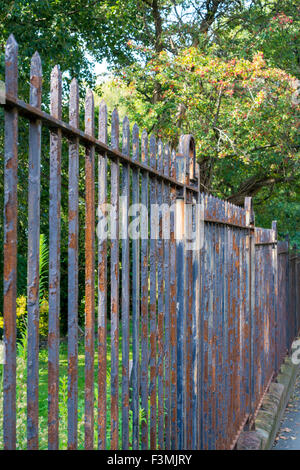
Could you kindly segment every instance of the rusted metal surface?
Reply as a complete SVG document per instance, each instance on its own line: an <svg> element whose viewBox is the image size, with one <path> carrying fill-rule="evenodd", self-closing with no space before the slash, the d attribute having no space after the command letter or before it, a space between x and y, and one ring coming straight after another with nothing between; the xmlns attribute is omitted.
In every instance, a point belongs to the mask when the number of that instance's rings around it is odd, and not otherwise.
<svg viewBox="0 0 300 470"><path fill-rule="evenodd" d="M170 441L170 448L173 450L178 448L177 439L178 430L177 429L177 327L176 304L176 295L177 291L176 284L176 250L175 229L176 219L175 221L176 213L174 209L170 213L170 371ZM171 157L170 172L172 177L176 178L176 152L172 150ZM170 187L170 203L171 207L176 207L176 189Z"/></svg>
<svg viewBox="0 0 300 470"><path fill-rule="evenodd" d="M49 315L48 338L48 446L50 450L56 450L59 446L59 407L58 403L59 395L59 327L60 301L60 227L61 181L61 156L62 134L60 129L50 131L50 186L49 209ZM50 94L51 106L51 115L57 119L61 119L62 109L62 81L61 72L58 66L55 66L51 75L51 90Z"/></svg>
<svg viewBox="0 0 300 470"><path fill-rule="evenodd" d="M95 150L94 146L88 146L85 152L85 450L93 449L94 445L94 335L95 313L95 183L94 166ZM94 135L94 99L92 90L88 90L86 95L85 104L85 129L86 133L92 136Z"/></svg>
<svg viewBox="0 0 300 470"><path fill-rule="evenodd" d="M132 358L132 382L134 385L132 393L132 449L139 449L139 399L140 379L139 356L139 334L140 312L140 260L139 253L140 245L138 237L134 237L132 241ZM132 170L132 204L139 204L139 171L137 167ZM135 124L132 131L132 158L135 162L139 160L139 127Z"/></svg>
<svg viewBox="0 0 300 470"><path fill-rule="evenodd" d="M201 448L214 449L229 448L249 412L250 400L250 369L249 365L251 340L249 296L251 253L246 249L249 242L249 228L247 231L246 211L211 196L203 195L205 223L205 234L201 257L201 309L200 332L201 337L200 382L202 390L199 394L202 426L199 431Z"/></svg>
<svg viewBox="0 0 300 470"><path fill-rule="evenodd" d="M79 143L78 138L74 138L69 144L69 192L68 215L69 222L68 245L68 348L68 449L73 450L77 449L78 439L77 433L78 411L78 244L79 216L78 212L79 208L78 192L79 176ZM77 80L73 78L70 88L69 113L69 123L75 127L79 127L79 92Z"/></svg>
<svg viewBox="0 0 300 470"><path fill-rule="evenodd" d="M142 221L141 260L140 259L141 267L141 375L141 406L144 411L144 419L141 425L141 448L145 451L148 447L148 359L149 361L148 354L148 212L149 206L148 202L149 198L148 191L148 173L142 171L141 178L141 204L148 211L142 214ZM148 136L146 131L143 131L141 138L141 159L144 164L148 165Z"/></svg>
<svg viewBox="0 0 300 470"><path fill-rule="evenodd" d="M107 239L104 237L98 237L98 449L102 450L106 449L106 434L107 412L107 316ZM100 224L106 214L107 192L107 158L106 153L98 153L98 223ZM99 109L99 124L98 137L101 142L107 144L107 109L106 104L102 102Z"/></svg>
<svg viewBox="0 0 300 470"><path fill-rule="evenodd" d="M150 230L150 320L149 324L150 330L150 381L149 385L150 407L150 449L156 449L157 429L157 372L156 368L157 360L157 302L156 298L157 292L157 243L156 238L157 220L157 216L154 205L157 201L156 184L156 179L150 174L150 215L151 219ZM153 134L150 138L149 147L150 166L156 169L156 140Z"/></svg>
<svg viewBox="0 0 300 470"><path fill-rule="evenodd" d="M119 363L119 177L119 160L111 161L111 222L112 226L111 245L111 449L118 449L119 419L119 408L118 404L119 392L119 379L118 375ZM117 110L115 108L112 114L111 143L112 148L119 149L119 119Z"/></svg>
<svg viewBox="0 0 300 470"><path fill-rule="evenodd" d="M176 201L176 287L176 294L177 338L177 425L178 430L177 443L179 449L184 448L184 407L185 385L185 348L184 344L185 338L185 304L184 300L185 282L185 259L184 236L184 231L185 209L184 204L185 190L179 199L179 196ZM176 160L176 174L178 181L183 181L185 177L185 173L186 169L185 164L185 158L177 155Z"/></svg>
<svg viewBox="0 0 300 470"><path fill-rule="evenodd" d="M158 217L159 235L157 242L157 298L158 296L157 305L157 333L158 355L157 359L158 391L158 449L164 449L164 372L164 272L163 268L164 260L164 248L162 236L163 230L163 222L162 211L159 211ZM159 139L158 144L157 167L160 172L163 172L163 143ZM163 200L163 183L157 182L157 202L161 207Z"/></svg>
<svg viewBox="0 0 300 470"><path fill-rule="evenodd" d="M201 232L201 214L200 210L201 196L199 192L193 200L192 226L195 236L199 243L199 247L193 250L192 255L192 259L193 269L192 274L193 290L192 313L192 387L192 449L199 449L200 433L200 421L201 417L200 412L200 396L199 392L200 388L200 308L200 249L199 251ZM200 184L200 169L198 164L196 164L194 178L197 180L198 188Z"/></svg>
<svg viewBox="0 0 300 470"><path fill-rule="evenodd" d="M39 348L39 255L40 233L40 175L41 143L41 125L40 121L31 121L29 129L29 168L28 191L28 277L27 282L28 286L27 295L28 329L27 383L27 431L28 449L33 450L38 449L38 382L39 360L38 356ZM41 108L42 86L42 73L41 60L39 54L35 53L31 61L30 82L30 105Z"/></svg>
<svg viewBox="0 0 300 470"><path fill-rule="evenodd" d="M119 148L119 120L117 110L112 113L111 147L107 141L107 112L105 103L100 103L98 139L94 135L94 107L92 91L87 92L85 107L85 132L79 130L79 106L77 81L71 81L69 123L61 121L61 74L58 66L52 71L50 115L41 110L41 65L37 53L32 60L30 105L17 99L17 44L11 36L6 47L5 148L4 194L4 313L6 356L4 371L4 448L16 448L16 283L17 261L17 169L18 115L29 119L28 254L28 397L27 427L28 449L38 449L38 416L39 212L41 136L41 124L50 129L49 288L49 371L48 376L49 418L48 448L59 448L58 416L59 366L61 149L63 135L69 138L68 278L68 449L77 449L78 405L78 261L79 150L81 144L85 150L85 449L92 449L94 445L95 219L95 187L98 183L98 223L104 222L107 214L106 202L111 201L111 243L105 238L98 238L98 449L118 449L121 436L122 449L232 449L246 422L252 424L264 395L300 328L299 293L299 256L296 246L290 251L288 241L278 243L276 222L271 229L255 228L251 198L246 198L244 209L200 192L200 177L195 155L195 142L191 135L181 136L178 154L153 136L143 132L140 140L137 125L132 129L132 159L130 153L129 119L123 121L122 152ZM110 340L111 347L110 393L111 421L107 427L107 344ZM139 217L141 236L134 236L129 242L130 216ZM193 234L200 241L200 219L204 226L204 243L192 251L190 244ZM122 373L119 377L119 317L122 322ZM144 209L129 213L129 205L142 202ZM154 205L177 206L169 215ZM95 151L98 155L98 182L95 181ZM107 331L108 309L111 323L110 335ZM109 283L107 261L110 255ZM124 198L119 208L119 194ZM119 383L123 393L119 398ZM110 309L106 308L109 294Z"/></svg>
<svg viewBox="0 0 300 470"><path fill-rule="evenodd" d="M4 243L3 247L4 251L4 282L3 291L4 299L3 303L4 321L4 336L6 360L4 365L3 400L3 427L4 449L8 450L12 450L16 448L16 292L17 270L17 179L18 157L18 114L17 109L13 108L5 111L5 138L4 161ZM5 68L6 92L17 98L18 88L18 46L12 34L7 41L5 52Z"/></svg>
<svg viewBox="0 0 300 470"><path fill-rule="evenodd" d="M129 314L130 304L130 262L128 228L129 220L128 211L129 213L130 191L130 169L128 164L122 165L122 171L121 194L123 199L122 214L122 302L122 449L127 450L129 447L129 368L130 333L129 328L130 318ZM125 116L123 123L122 148L122 153L126 155L130 155L130 137L129 120Z"/></svg>
<svg viewBox="0 0 300 470"><path fill-rule="evenodd" d="M282 320L287 326L287 328L278 328L277 341L277 363L281 364L289 348L289 331L288 327L290 322L288 316L289 314L288 305L288 242L287 241L283 241L278 243L277 249L278 257L278 310L280 317L278 320L278 327Z"/></svg>
<svg viewBox="0 0 300 470"><path fill-rule="evenodd" d="M164 406L165 418L165 449L169 450L171 447L171 405L170 398L171 400L170 391L170 341L170 268L171 270L170 261L170 216L168 212L168 215L164 217L163 223L164 227L164 301L164 346L165 368L164 372L165 392L165 402ZM170 149L168 145L165 145L163 155L163 171L166 176L169 176L170 168ZM163 200L169 212L170 204L170 185L164 182L163 189Z"/></svg>

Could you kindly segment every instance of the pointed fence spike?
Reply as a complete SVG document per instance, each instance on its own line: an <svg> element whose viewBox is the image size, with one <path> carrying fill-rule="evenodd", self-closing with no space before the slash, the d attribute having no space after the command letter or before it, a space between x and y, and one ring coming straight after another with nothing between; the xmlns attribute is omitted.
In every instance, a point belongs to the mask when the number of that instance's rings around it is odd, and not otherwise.
<svg viewBox="0 0 300 470"><path fill-rule="evenodd" d="M171 164L170 173L172 178L175 179L176 179L176 153L174 149L173 149L171 153Z"/></svg>
<svg viewBox="0 0 300 470"><path fill-rule="evenodd" d="M163 168L163 144L161 139L159 139L158 144L157 155L157 167L158 171L162 172Z"/></svg>
<svg viewBox="0 0 300 470"><path fill-rule="evenodd" d="M141 140L141 158L142 162L148 165L148 135L146 130L145 129L142 133Z"/></svg>
<svg viewBox="0 0 300 470"><path fill-rule="evenodd" d="M6 44L5 53L5 75L6 93L13 96L13 97L17 97L18 89L18 44L15 39L13 35L11 34L8 39Z"/></svg>
<svg viewBox="0 0 300 470"><path fill-rule="evenodd" d="M70 85L69 109L69 119L70 125L75 126L73 127L79 128L79 91L78 82L76 78L73 78Z"/></svg>
<svg viewBox="0 0 300 470"><path fill-rule="evenodd" d="M90 135L94 137L94 96L92 90L88 89L86 94L85 101L85 132Z"/></svg>
<svg viewBox="0 0 300 470"><path fill-rule="evenodd" d="M163 167L164 175L168 176L169 175L170 167L170 149L168 144L166 144L164 148L163 159Z"/></svg>
<svg viewBox="0 0 300 470"><path fill-rule="evenodd" d="M152 134L150 138L149 145L150 161L150 165L152 168L156 168L156 139L154 135Z"/></svg>
<svg viewBox="0 0 300 470"><path fill-rule="evenodd" d="M107 134L107 106L104 100L102 100L99 107L99 112L98 131L98 139L104 143L106 144L108 139Z"/></svg>
<svg viewBox="0 0 300 470"><path fill-rule="evenodd" d="M123 125L122 144L122 153L126 155L127 156L129 156L130 152L130 125L129 120L127 116L125 116L123 120Z"/></svg>
<svg viewBox="0 0 300 470"><path fill-rule="evenodd" d="M118 111L115 107L112 113L111 128L111 145L112 149L117 150L119 150L119 116Z"/></svg>
<svg viewBox="0 0 300 470"><path fill-rule="evenodd" d="M41 107L42 89L42 66L40 56L36 51L31 60L30 79L30 104L35 107L39 108Z"/></svg>
<svg viewBox="0 0 300 470"><path fill-rule="evenodd" d="M139 129L137 125L138 124L134 124L132 132L132 143L133 151L132 149L133 154L132 158L134 159L132 160L139 160Z"/></svg>
<svg viewBox="0 0 300 470"><path fill-rule="evenodd" d="M57 64L52 70L51 74L50 93L51 98L50 99L50 105L51 115L57 119L61 119L62 111L62 79L61 70Z"/></svg>

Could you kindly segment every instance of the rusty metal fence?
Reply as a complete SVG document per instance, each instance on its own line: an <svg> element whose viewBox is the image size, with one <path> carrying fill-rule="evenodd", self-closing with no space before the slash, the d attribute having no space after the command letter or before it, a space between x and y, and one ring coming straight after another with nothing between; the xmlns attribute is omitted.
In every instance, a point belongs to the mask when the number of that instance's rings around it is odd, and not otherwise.
<svg viewBox="0 0 300 470"><path fill-rule="evenodd" d="M79 129L79 93L76 79L71 82L69 104L69 123L62 121L62 80L59 66L54 68L51 77L51 113L42 112L42 76L40 56L36 53L32 58L29 105L18 99L18 46L11 35L6 48L5 152L4 165L4 335L6 350L3 392L4 397L3 420L4 448L16 449L16 321L18 121L19 116L29 121L28 238L27 308L28 312L27 411L27 441L29 450L39 448L39 258L40 181L41 157L41 125L49 128L50 144L48 397L48 449L59 448L60 242L62 141L67 138L69 149L68 232L68 449L76 449L78 445L78 308L79 301L78 268L79 200L78 192L80 147L85 149L85 415L85 449L232 449L244 425L250 426L268 385L277 372L299 329L299 258L295 249L291 254L287 242L278 242L276 224L269 230L255 227L251 198L246 198L243 208L201 193L199 168L195 156L195 145L192 135L181 136L178 153L143 131L140 138L138 126L134 125L131 132L128 118L124 118L121 144L118 112L114 109L111 119L111 139L108 145L107 111L104 102L99 106L98 138L95 133L93 92L87 91L85 103L85 131ZM145 236L129 238L130 205L139 203L148 210L142 229ZM96 238L96 224L105 216L108 200L111 205L111 224L113 228L110 239ZM155 209L156 204L176 207L167 218ZM108 343L110 343L110 385L108 398ZM192 232L196 237L196 248L190 245Z"/></svg>

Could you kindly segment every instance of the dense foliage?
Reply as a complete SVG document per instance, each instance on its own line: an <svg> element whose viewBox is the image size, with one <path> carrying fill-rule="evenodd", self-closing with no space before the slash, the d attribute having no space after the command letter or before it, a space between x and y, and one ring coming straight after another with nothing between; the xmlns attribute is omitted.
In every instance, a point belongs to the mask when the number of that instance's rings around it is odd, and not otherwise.
<svg viewBox="0 0 300 470"><path fill-rule="evenodd" d="M275 184L284 183L290 190L299 183L299 162L298 115L299 109L296 93L296 79L281 69L268 67L261 52L254 54L253 60L237 59L225 60L213 54L205 55L196 48L189 48L172 59L166 52L160 53L159 57L149 61L143 69L136 67L127 72L121 80L115 80L111 86L121 86L125 95L129 113L140 125L156 132L172 142L176 146L180 133L193 133L196 138L198 158L200 162L202 190L212 191L236 204L242 205L246 196L256 196L264 187L273 192ZM147 99L158 85L160 90L160 100L153 102Z"/></svg>

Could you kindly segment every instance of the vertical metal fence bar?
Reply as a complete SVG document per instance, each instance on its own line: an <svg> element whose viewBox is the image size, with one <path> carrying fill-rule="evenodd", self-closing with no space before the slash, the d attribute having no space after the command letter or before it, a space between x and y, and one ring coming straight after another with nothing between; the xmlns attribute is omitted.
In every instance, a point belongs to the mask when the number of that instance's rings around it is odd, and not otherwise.
<svg viewBox="0 0 300 470"><path fill-rule="evenodd" d="M98 450L106 450L106 435L107 413L107 387L106 383L107 367L107 237L105 236L103 224L105 224L107 196L107 158L106 154L98 154ZM106 104L102 101L99 108L98 139L107 145L107 109Z"/></svg>
<svg viewBox="0 0 300 470"><path fill-rule="evenodd" d="M218 399L216 391L217 391L217 340L216 342L218 325L217 312L217 283L216 285L218 264L217 258L217 236L218 224L212 224L212 261L213 265L211 269L212 283L212 308L211 312L212 318L211 345L212 345L211 366L212 381L211 386L212 396L211 394L212 410L212 415L211 419L212 421L211 438L210 449L216 449L217 415ZM213 213L215 213L215 205L216 201L213 196L211 200Z"/></svg>
<svg viewBox="0 0 300 470"><path fill-rule="evenodd" d="M95 312L95 258L94 254L95 248L95 212L94 165L95 151L94 146L88 146L85 152L85 218L85 449L89 450L93 449L94 443L94 334ZM86 95L85 104L85 132L89 135L94 136L94 99L92 90L88 90Z"/></svg>
<svg viewBox="0 0 300 470"><path fill-rule="evenodd" d="M197 240L192 239L194 245L192 253L193 261L193 293L192 314L193 318L192 323L192 344L193 348L192 355L192 376L193 380L192 393L192 449L198 449L199 438L198 427L199 413L198 415L199 398L198 394L199 392L198 388L199 382L199 338L199 297L200 293L199 278L199 247L196 245L200 245L200 232L199 227L200 221L199 219L200 215L198 206L199 202L197 194L193 202L193 235ZM199 176L199 171L196 172Z"/></svg>
<svg viewBox="0 0 300 470"><path fill-rule="evenodd" d="M59 446L59 407L58 403L59 397L59 339L60 289L60 214L61 192L61 155L62 135L60 129L50 131L50 190L49 213L49 315L48 338L48 444L49 450L56 450ZM51 86L50 99L51 115L57 119L61 119L62 111L62 83L61 72L58 66L55 66L51 75Z"/></svg>
<svg viewBox="0 0 300 470"><path fill-rule="evenodd" d="M132 382L133 386L132 397L132 446L133 450L139 449L139 376L139 312L140 308L139 303L140 284L139 261L139 239L135 236L132 241L132 353L133 357L132 370ZM139 204L139 170L136 168L132 168L132 205ZM132 155L133 160L139 160L139 127L135 124L132 131L132 144L133 148Z"/></svg>
<svg viewBox="0 0 300 470"><path fill-rule="evenodd" d="M208 424L208 404L207 400L208 390L208 376L209 372L208 359L208 336L209 332L208 325L208 318L209 286L209 252L208 254L209 246L209 225L206 221L205 226L205 234L203 250L202 277L202 294L201 298L202 316L202 324L203 328L202 339L202 408L202 448L207 450ZM208 196L204 194L204 200L205 212L207 212L208 200Z"/></svg>
<svg viewBox="0 0 300 470"><path fill-rule="evenodd" d="M221 318L220 291L220 246L220 224L216 224L216 234L215 257L215 284L216 288L215 299L215 305L216 313L215 317L216 325L215 330L216 340L216 353L215 372L216 376L215 383L216 407L216 415L215 448L218 449L220 448L220 432L221 428L220 424L221 412L221 403L220 388L221 382L220 371L221 353L220 355L221 341L222 335L220 322ZM216 213L219 219L218 209L219 207L219 201L217 198L215 201L215 207Z"/></svg>
<svg viewBox="0 0 300 470"><path fill-rule="evenodd" d="M197 339L196 337L197 345L197 401L197 442L196 449L201 450L201 369L202 365L201 350L202 335L201 312L201 252L204 241L204 217L202 200L202 196L200 190L201 175L200 170L200 164L196 163L195 169L197 178L198 192L196 196L197 209L196 210L196 227L197 245L196 249L197 251L196 256L198 267L195 304L196 323Z"/></svg>
<svg viewBox="0 0 300 470"><path fill-rule="evenodd" d="M226 226L222 224L221 229L221 237L222 241L221 246L221 254L220 258L221 266L221 279L220 283L221 293L221 302L222 306L221 315L222 331L221 354L222 359L220 365L222 373L221 398L221 439L220 448L225 450L226 430L226 410L227 406L226 397L226 373L227 363L226 358L227 350L226 346L227 342L226 331L226 277L227 273L226 258L226 252L227 248L226 241ZM226 205L225 201L222 205L222 218L226 219L225 218L225 211Z"/></svg>
<svg viewBox="0 0 300 470"><path fill-rule="evenodd" d="M274 348L273 355L274 360L273 365L273 372L277 371L278 367L278 362L279 356L278 352L279 346L279 339L278 316L278 303L277 305L278 299L278 259L277 236L277 221L272 221L272 227L274 239L275 242L273 246L272 252L273 284L273 305L274 311L273 334L273 344L274 342L273 350Z"/></svg>
<svg viewBox="0 0 300 470"><path fill-rule="evenodd" d="M235 227L234 232L234 257L235 265L234 270L235 274L234 281L234 305L235 309L234 313L235 317L235 329L234 333L235 343L235 382L234 391L236 399L235 400L235 430L238 431L240 424L240 417L241 401L242 397L240 393L240 384L241 374L239 357L240 337L240 301L241 303L240 294L240 280L239 257L240 250L239 243L239 229ZM234 216L236 210L233 206Z"/></svg>
<svg viewBox="0 0 300 470"><path fill-rule="evenodd" d="M157 428L157 385L156 387L157 377L156 363L157 353L157 335L156 306L157 302L156 298L157 292L157 282L156 271L157 257L156 253L157 237L157 213L155 210L155 204L157 203L156 184L156 178L151 176L150 177L150 214L151 218L150 229L150 382L149 386L150 404L150 449L156 449ZM150 167L156 169L156 138L151 134L149 145L150 161Z"/></svg>
<svg viewBox="0 0 300 470"><path fill-rule="evenodd" d="M171 185L170 194L170 204L171 208L170 215L170 363L171 375L170 379L171 383L170 397L171 403L170 415L171 419L171 428L170 432L171 436L171 449L174 450L178 448L177 436L178 432L177 425L177 352L176 348L177 340L177 329L176 306L176 242L175 235L176 219L175 221L176 213L176 188ZM176 179L176 152L173 150L171 154L171 164L170 173L172 178Z"/></svg>
<svg viewBox="0 0 300 470"><path fill-rule="evenodd" d="M201 325L201 337L202 341L201 348L201 449L206 449L206 419L207 421L206 400L207 376L207 317L206 313L207 293L206 259L207 255L207 224L205 221L204 229L205 233L201 255ZM204 214L206 213L207 199L207 195L203 193L202 198L204 209Z"/></svg>
<svg viewBox="0 0 300 470"><path fill-rule="evenodd" d="M34 450L38 449L38 405L39 341L39 254L40 232L40 170L41 148L41 121L31 121L29 129L29 152L28 203L28 250L27 283L28 341L27 375L27 446L29 450ZM30 104L40 109L41 108L42 86L42 73L41 60L39 55L36 51L31 61L30 82Z"/></svg>
<svg viewBox="0 0 300 470"><path fill-rule="evenodd" d="M185 382L185 304L184 300L185 284L186 280L185 275L185 249L184 242L185 196L185 188L182 194L177 194L176 205L176 225L175 229L176 237L176 289L177 297L176 301L177 331L177 416L178 438L178 449L184 449L184 404ZM177 179L180 183L185 181L186 163L185 157L181 155L176 157L176 171Z"/></svg>
<svg viewBox="0 0 300 470"><path fill-rule="evenodd" d="M119 423L119 407L118 403L119 395L119 379L118 375L119 371L119 181L120 177L119 172L119 159L111 160L111 221L112 225L111 248L111 449L118 449ZM115 108L112 114L111 143L112 149L119 150L119 118L117 110Z"/></svg>
<svg viewBox="0 0 300 470"><path fill-rule="evenodd" d="M122 181L121 185L122 203L122 286L122 449L125 450L129 448L129 346L130 319L129 315L130 301L130 285L129 281L130 277L129 256L128 216L130 193L130 171L129 164L123 164L122 171ZM123 154L129 156L130 152L130 136L129 121L126 116L123 121L122 150Z"/></svg>
<svg viewBox="0 0 300 470"><path fill-rule="evenodd" d="M208 349L207 353L208 365L207 381L208 381L206 401L207 417L207 447L210 451L212 449L213 435L213 416L215 409L215 399L213 391L214 379L213 361L214 347L213 343L214 339L213 335L214 321L213 299L214 293L213 287L214 273L214 261L213 242L214 238L213 231L213 224L209 223L207 226L208 234L208 257L207 261L208 277L207 281L208 285L207 319L208 339ZM209 210L211 213L212 203L212 198L209 194L208 199Z"/></svg>
<svg viewBox="0 0 300 470"><path fill-rule="evenodd" d="M185 398L185 448L191 449L192 445L192 365L192 307L193 291L192 280L193 276L192 261L192 252L190 248L192 219L192 195L190 190L186 190L186 202L184 227L185 233L186 259L185 270L186 281L184 298L185 302L186 320L186 333L185 337L186 359L185 373L186 377ZM186 181L188 184L188 176Z"/></svg>
<svg viewBox="0 0 300 470"><path fill-rule="evenodd" d="M255 247L255 325L254 338L255 344L254 359L255 363L254 367L255 389L254 393L255 399L255 409L257 404L260 397L261 370L262 365L260 358L260 337L262 329L260 315L261 309L260 307L261 297L259 294L259 288L261 280L260 274L260 270L257 268L260 264L260 253L259 251L260 247Z"/></svg>
<svg viewBox="0 0 300 470"><path fill-rule="evenodd" d="M232 255L233 257L232 248L232 227L228 227L227 238L228 260L227 292L227 309L228 315L227 319L228 323L228 340L227 345L228 349L227 358L229 364L228 369L228 405L227 422L231 422L233 414L233 409L234 401L235 397L233 393L233 364L234 366L233 357L233 344L234 340L233 336L232 317L232 280L233 276ZM226 446L230 445L231 438L231 434L229 433L226 440ZM231 207L228 203L227 210L227 216L230 217L231 215Z"/></svg>
<svg viewBox="0 0 300 470"><path fill-rule="evenodd" d="M142 449L145 450L148 448L148 172L142 172L141 177L141 192L142 216L141 220L142 224L141 231L142 236L141 243L141 406L144 411L144 419L141 425L141 441ZM148 166L148 139L147 132L143 131L141 139L141 161Z"/></svg>
<svg viewBox="0 0 300 470"><path fill-rule="evenodd" d="M69 186L68 217L69 221L68 246L68 449L73 450L77 449L78 441L78 382L78 247L79 201L78 197L79 171L79 141L76 137L69 142ZM77 79L73 79L70 87L69 110L69 122L74 128L79 128L79 92Z"/></svg>
<svg viewBox="0 0 300 470"><path fill-rule="evenodd" d="M157 364L158 384L158 449L164 449L164 302L163 261L164 245L163 247L162 232L163 227L162 218L162 211L160 208L159 215L159 234L157 244L157 278L158 286L157 294L158 298L157 305L158 310L157 314L158 322L157 329L158 327L158 360ZM158 145L158 152L157 169L161 172L163 172L163 145L160 139ZM164 184L157 180L157 201L161 209L163 199L162 194Z"/></svg>
<svg viewBox="0 0 300 470"><path fill-rule="evenodd" d="M250 245L249 262L250 266L249 275L250 302L250 367L250 374L251 378L250 391L250 412L252 416L255 408L255 359L256 355L255 334L256 329L255 300L255 288L256 284L255 277L255 241L254 230L250 229L249 231Z"/></svg>
<svg viewBox="0 0 300 470"><path fill-rule="evenodd" d="M3 393L3 433L5 450L14 450L16 446L16 332L17 256L17 179L18 157L18 111L14 108L5 112L5 133L4 166L4 243L3 247L4 255L4 283L3 287L4 337L6 360L4 366ZM5 79L6 93L16 98L18 93L18 46L12 34L6 43L5 54Z"/></svg>
<svg viewBox="0 0 300 470"><path fill-rule="evenodd" d="M164 322L165 338L164 345L165 367L164 373L165 389L165 402L164 406L165 420L165 449L170 450L170 428L171 420L170 391L170 216L169 212L170 202L170 185L165 182L163 186L164 190L163 199L167 209L167 216L164 216L163 221L163 233L164 255ZM170 166L170 150L167 144L164 149L163 158L163 172L165 176L169 176Z"/></svg>
<svg viewBox="0 0 300 470"><path fill-rule="evenodd" d="M247 266L244 257L246 251L246 247L245 242L246 238L244 232L239 228L239 266L240 288L239 294L240 302L240 321L241 325L240 330L241 331L240 338L239 350L240 380L241 407L240 414L240 427L242 424L247 411L246 407L248 395L246 388L247 378L245 375L247 368L248 361L246 364L245 358L248 349L247 342L247 310L246 312L247 301L245 288L246 282L246 270Z"/></svg>

